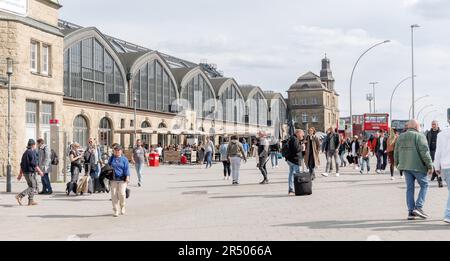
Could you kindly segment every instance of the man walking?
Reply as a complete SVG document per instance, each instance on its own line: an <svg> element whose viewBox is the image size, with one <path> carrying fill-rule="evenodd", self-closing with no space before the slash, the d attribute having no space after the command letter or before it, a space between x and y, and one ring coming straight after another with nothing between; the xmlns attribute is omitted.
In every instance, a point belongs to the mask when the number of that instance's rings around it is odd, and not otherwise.
<svg viewBox="0 0 450 261"><path fill-rule="evenodd" d="M387 140L385 136L385 134L383 130L382 129L379 133L379 136L375 147L375 151L377 158L377 167L376 171L378 175L385 171L387 165L386 160L387 162Z"/></svg>
<svg viewBox="0 0 450 261"><path fill-rule="evenodd" d="M441 131L439 127L439 123L437 121L433 121L432 123L432 127L426 134L427 140L429 147L431 156L433 161L435 160L435 156L437 144L438 135ZM442 178L438 176L436 172L434 172L432 176L431 181L434 181L437 177L439 187L441 188L443 187Z"/></svg>
<svg viewBox="0 0 450 261"><path fill-rule="evenodd" d="M437 139L437 143L435 156L434 161L434 166L437 174L443 177L447 184L449 192L450 192L450 133L450 128L447 128L438 135ZM450 225L450 193L449 194L445 214L444 222Z"/></svg>
<svg viewBox="0 0 450 261"><path fill-rule="evenodd" d="M408 220L414 220L418 217L425 219L429 217L423 210L428 188L427 172L431 176L433 172L433 165L429 149L425 135L420 133L420 126L418 120L411 120L408 124L408 131L399 136L395 149L394 157L396 166L400 171L403 171L406 180L407 188L407 202L409 214ZM416 203L414 198L415 194L415 181L417 180L420 186L420 191Z"/></svg>
<svg viewBox="0 0 450 261"><path fill-rule="evenodd" d="M325 140L325 144L323 146L324 151L323 151L326 155L327 162L326 167L326 171L321 176L328 177L331 171L333 158L334 158L336 169L336 177L340 177L339 170L339 160L338 162L339 154L338 156L340 143L339 135L335 132L333 128L328 129L328 134Z"/></svg>
<svg viewBox="0 0 450 261"><path fill-rule="evenodd" d="M119 216L119 210L121 215L125 215L126 199L126 188L129 183L130 179L130 175L128 159L122 155L123 151L122 146L118 145L114 147L114 154L110 159L108 163L114 171L114 178L111 182L111 198L114 212L113 214L114 218Z"/></svg>
<svg viewBox="0 0 450 261"><path fill-rule="evenodd" d="M142 142L139 138L136 142L136 146L133 150L132 163L135 165L138 178L138 187L142 187L142 170L146 161L147 162L147 156L145 148L142 146Z"/></svg>
<svg viewBox="0 0 450 261"><path fill-rule="evenodd" d="M231 136L231 141L228 146L227 151L227 155L228 159L231 164L232 177L233 181L232 185L239 185L239 173L242 160L243 158L244 162L247 162L247 155L246 155L242 145L239 141L237 136Z"/></svg>
<svg viewBox="0 0 450 261"><path fill-rule="evenodd" d="M259 134L260 138L258 146L259 165L259 169L264 178L262 182L259 183L263 185L269 183L268 176L268 174L266 166L268 161L269 151L269 143L267 139L267 135L265 132L261 131Z"/></svg>
<svg viewBox="0 0 450 261"><path fill-rule="evenodd" d="M38 157L36 151L35 152L36 147L36 143L33 139L29 139L27 146L27 150L23 154L20 166L21 170L17 180L20 181L24 175L28 186L29 187L15 197L19 205L22 205L22 199L28 195L28 206L34 206L38 204L34 200L34 196L37 192L38 188L36 174L37 172L43 178L44 174L39 167Z"/></svg>
<svg viewBox="0 0 450 261"><path fill-rule="evenodd" d="M250 146L249 145L246 140L247 139L243 139L243 144L242 142L243 147L246 157L250 156L249 155Z"/></svg>
<svg viewBox="0 0 450 261"><path fill-rule="evenodd" d="M289 188L288 196L295 196L294 179L295 174L300 172L300 167L302 159L303 161L302 149L300 141L304 136L303 130L296 130L295 135L291 137L288 141L287 147L287 151L285 157L287 162L289 166L288 183L288 190Z"/></svg>
<svg viewBox="0 0 450 261"><path fill-rule="evenodd" d="M274 139L272 142L272 143L269 148L270 148L270 155L272 167L272 169L277 168L278 168L278 155L280 150L280 146L278 141Z"/></svg>
<svg viewBox="0 0 450 261"><path fill-rule="evenodd" d="M50 180L49 177L49 173L51 173L51 152L50 148L46 145L44 140L42 139L38 139L37 141L38 153L39 167L45 175L41 177L42 187L43 185L42 190L39 194L44 195L50 195L53 193Z"/></svg>

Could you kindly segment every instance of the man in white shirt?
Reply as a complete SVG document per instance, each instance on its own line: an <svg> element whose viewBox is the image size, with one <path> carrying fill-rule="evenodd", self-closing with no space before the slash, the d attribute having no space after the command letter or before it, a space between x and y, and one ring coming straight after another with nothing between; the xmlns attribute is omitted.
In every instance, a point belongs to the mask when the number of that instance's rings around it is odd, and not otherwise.
<svg viewBox="0 0 450 261"><path fill-rule="evenodd" d="M157 154L158 152L159 158L160 163L162 161L162 157L163 147L162 149L161 144L158 144L156 149L155 150Z"/></svg>
<svg viewBox="0 0 450 261"><path fill-rule="evenodd" d="M377 158L377 168L376 172L379 174L385 171L387 164L387 140L385 136L385 132L381 129L377 142L375 151Z"/></svg>
<svg viewBox="0 0 450 261"><path fill-rule="evenodd" d="M438 134L434 166L437 174L441 176L446 181L449 191L450 192L450 134L450 127ZM444 222L450 225L450 193L449 194L446 210Z"/></svg>

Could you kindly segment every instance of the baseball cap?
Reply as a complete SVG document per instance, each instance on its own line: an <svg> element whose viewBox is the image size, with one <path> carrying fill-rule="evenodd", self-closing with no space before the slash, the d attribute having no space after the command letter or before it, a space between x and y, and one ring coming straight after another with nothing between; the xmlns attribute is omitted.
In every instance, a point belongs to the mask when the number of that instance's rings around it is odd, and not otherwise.
<svg viewBox="0 0 450 261"><path fill-rule="evenodd" d="M114 150L123 150L122 146L120 145L116 145L114 148Z"/></svg>
<svg viewBox="0 0 450 261"><path fill-rule="evenodd" d="M30 147L34 145L36 145L36 143L34 139L29 139L28 143L28 147Z"/></svg>

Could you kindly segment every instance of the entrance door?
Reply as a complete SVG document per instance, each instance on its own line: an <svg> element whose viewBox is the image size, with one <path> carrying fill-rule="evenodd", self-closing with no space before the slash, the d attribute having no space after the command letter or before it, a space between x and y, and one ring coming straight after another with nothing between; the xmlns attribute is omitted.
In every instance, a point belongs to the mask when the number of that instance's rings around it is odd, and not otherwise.
<svg viewBox="0 0 450 261"><path fill-rule="evenodd" d="M111 147L112 145L112 134L111 123L109 119L105 118L103 118L100 123L99 134L99 141L100 145Z"/></svg>

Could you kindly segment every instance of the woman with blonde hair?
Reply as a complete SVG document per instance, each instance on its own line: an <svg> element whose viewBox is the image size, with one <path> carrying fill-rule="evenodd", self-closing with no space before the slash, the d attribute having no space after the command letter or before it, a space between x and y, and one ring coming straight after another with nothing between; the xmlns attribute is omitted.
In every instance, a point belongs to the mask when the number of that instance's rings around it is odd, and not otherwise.
<svg viewBox="0 0 450 261"><path fill-rule="evenodd" d="M312 127L308 129L308 134L305 140L306 150L304 160L305 163L313 180L315 179L315 170L320 164L320 159L319 155L320 149L320 143L319 139L316 135L316 128Z"/></svg>
<svg viewBox="0 0 450 261"><path fill-rule="evenodd" d="M76 143L71 144L71 149L69 153L69 156L71 164L70 170L71 172L71 180L67 188L67 195L70 195L70 191L71 193L72 191L76 193L78 178L82 170L82 166L81 159L83 158L83 154L79 152L80 144Z"/></svg>

